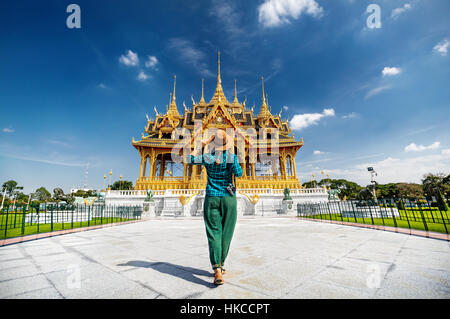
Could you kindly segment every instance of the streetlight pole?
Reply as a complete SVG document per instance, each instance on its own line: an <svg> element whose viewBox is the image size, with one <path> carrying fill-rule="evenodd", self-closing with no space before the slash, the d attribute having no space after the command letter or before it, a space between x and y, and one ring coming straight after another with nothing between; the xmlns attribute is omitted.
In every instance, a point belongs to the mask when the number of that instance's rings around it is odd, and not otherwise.
<svg viewBox="0 0 450 319"><path fill-rule="evenodd" d="M26 211L27 210L28 211L29 210L29 206L31 198L31 193L30 193L28 202L27 207Z"/></svg>
<svg viewBox="0 0 450 319"><path fill-rule="evenodd" d="M2 198L2 203L0 208L0 212L2 210L4 206L4 202L6 194L6 187L5 187Z"/></svg>
<svg viewBox="0 0 450 319"><path fill-rule="evenodd" d="M108 188L110 191L111 187L111 183L112 169L111 169L109 173L109 186Z"/></svg>
<svg viewBox="0 0 450 319"><path fill-rule="evenodd" d="M369 167L366 169L370 172L371 176L371 184L373 185L372 188L373 195L375 199L375 201L377 200L376 193L376 184L375 177L377 176L377 172L372 168L374 167Z"/></svg>
<svg viewBox="0 0 450 319"><path fill-rule="evenodd" d="M120 175L119 177L120 181L120 190L122 190L122 177L124 176Z"/></svg>
<svg viewBox="0 0 450 319"><path fill-rule="evenodd" d="M104 185L103 189L106 193L106 173L104 176Z"/></svg>

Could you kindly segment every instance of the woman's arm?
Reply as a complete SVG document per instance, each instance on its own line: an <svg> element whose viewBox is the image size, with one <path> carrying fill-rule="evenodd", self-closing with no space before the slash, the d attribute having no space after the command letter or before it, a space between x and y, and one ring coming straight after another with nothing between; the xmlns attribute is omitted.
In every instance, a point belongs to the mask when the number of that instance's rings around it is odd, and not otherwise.
<svg viewBox="0 0 450 319"><path fill-rule="evenodd" d="M204 163L204 158L202 154L198 155L203 149L204 147L210 143L211 143L214 138L214 135L213 135L207 139L203 139L201 142L202 144L202 148L194 148L189 157L190 162L189 160L188 164L199 165L203 165ZM188 140L187 144L186 142L186 146L187 148L189 143L190 145L190 140ZM200 134L200 132L198 133L194 139Z"/></svg>
<svg viewBox="0 0 450 319"><path fill-rule="evenodd" d="M232 173L237 177L241 177L243 175L243 171L238 161L237 155L233 154L234 158L234 160L232 164L231 169Z"/></svg>

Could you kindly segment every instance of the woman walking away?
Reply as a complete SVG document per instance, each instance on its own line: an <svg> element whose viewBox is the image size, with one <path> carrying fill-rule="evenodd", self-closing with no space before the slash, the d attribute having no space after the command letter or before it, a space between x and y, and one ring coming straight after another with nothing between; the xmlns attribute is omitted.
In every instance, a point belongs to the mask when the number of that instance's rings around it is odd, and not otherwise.
<svg viewBox="0 0 450 319"><path fill-rule="evenodd" d="M212 149L205 154L198 155L195 149L188 158L188 164L198 165L202 165L206 168L207 176L206 196L204 202L204 210L203 214L209 249L209 256L212 267L214 271L214 284L221 285L224 283L223 274L225 274L224 263L228 254L236 223L237 217L237 211L236 192L233 183L233 175L237 177L242 176L243 172L236 155L228 151L233 145L233 140L228 136L224 130L219 130L208 139L202 141L203 147L213 142Z"/></svg>

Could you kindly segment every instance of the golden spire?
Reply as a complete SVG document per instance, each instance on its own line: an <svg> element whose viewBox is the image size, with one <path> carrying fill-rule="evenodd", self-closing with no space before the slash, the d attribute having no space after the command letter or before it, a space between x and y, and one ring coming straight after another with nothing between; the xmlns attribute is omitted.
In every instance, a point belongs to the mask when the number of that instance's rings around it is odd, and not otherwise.
<svg viewBox="0 0 450 319"><path fill-rule="evenodd" d="M259 115L258 114L258 118L264 118L270 116L270 113L267 105L266 100L264 89L264 79L262 76L262 103Z"/></svg>
<svg viewBox="0 0 450 319"><path fill-rule="evenodd" d="M175 97L176 81L176 75L174 75L174 86L172 98L172 102L175 103L176 98Z"/></svg>
<svg viewBox="0 0 450 319"><path fill-rule="evenodd" d="M218 73L217 82L220 83L221 83L220 67L220 50L218 53Z"/></svg>
<svg viewBox="0 0 450 319"><path fill-rule="evenodd" d="M263 101L263 105L267 104L266 103L265 97L264 86L264 77L262 77L262 89Z"/></svg>
<svg viewBox="0 0 450 319"><path fill-rule="evenodd" d="M216 104L215 103L223 101L223 102L228 103L228 102L224 94L223 89L221 83L220 64L220 52L218 52L218 67L217 84L215 92L210 102L210 104L212 103Z"/></svg>
<svg viewBox="0 0 450 319"><path fill-rule="evenodd" d="M236 79L235 82L235 87L234 98L233 105L238 105L239 103L237 97L237 88Z"/></svg>
<svg viewBox="0 0 450 319"><path fill-rule="evenodd" d="M204 104L206 103L204 99L204 79L202 79L202 91L201 100L200 98L199 104Z"/></svg>
<svg viewBox="0 0 450 319"><path fill-rule="evenodd" d="M174 77L174 83L173 94L171 94L171 101L168 109L168 113L172 113L171 114L176 116L180 116L180 114L178 112L176 104L176 99L175 95L176 89L176 74Z"/></svg>

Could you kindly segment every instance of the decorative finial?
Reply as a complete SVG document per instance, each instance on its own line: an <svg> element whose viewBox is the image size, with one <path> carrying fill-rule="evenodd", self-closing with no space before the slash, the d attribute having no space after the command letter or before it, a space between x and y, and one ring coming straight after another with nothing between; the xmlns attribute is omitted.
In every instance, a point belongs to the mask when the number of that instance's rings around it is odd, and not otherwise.
<svg viewBox="0 0 450 319"><path fill-rule="evenodd" d="M176 99L175 96L176 81L176 75L174 75L174 83L173 96L172 97L174 103Z"/></svg>
<svg viewBox="0 0 450 319"><path fill-rule="evenodd" d="M218 80L217 78L218 83L221 83L221 79L220 68L220 50L218 53Z"/></svg>
<svg viewBox="0 0 450 319"><path fill-rule="evenodd" d="M217 103L222 103L222 101L226 103L228 102L224 94L223 89L221 83L220 64L220 51L218 54L218 66L217 83L215 92L210 102L210 104Z"/></svg>
<svg viewBox="0 0 450 319"><path fill-rule="evenodd" d="M268 110L268 106L266 102L266 98L264 90L264 79L262 76L262 103L261 108L259 113L258 118L265 118L269 116L270 111Z"/></svg>
<svg viewBox="0 0 450 319"><path fill-rule="evenodd" d="M201 103L201 104L205 103L204 96L204 80L202 77L202 89L201 98L199 103Z"/></svg>
<svg viewBox="0 0 450 319"><path fill-rule="evenodd" d="M156 104L154 107L154 109L156 116L159 116L159 114L156 108Z"/></svg>
<svg viewBox="0 0 450 319"><path fill-rule="evenodd" d="M263 100L263 104L266 104L264 89L264 77L262 77L262 90Z"/></svg>
<svg viewBox="0 0 450 319"><path fill-rule="evenodd" d="M233 104L237 104L239 103L237 97L237 82L235 78L235 94Z"/></svg>

